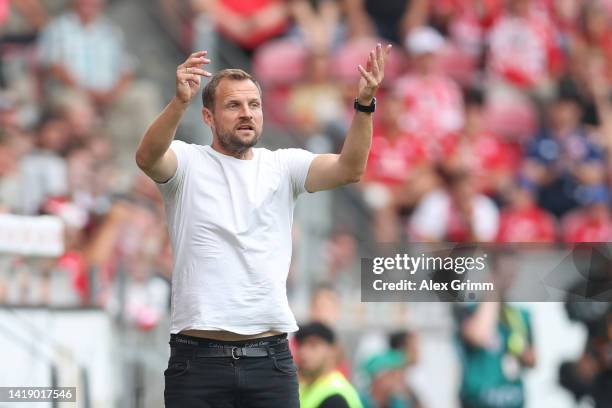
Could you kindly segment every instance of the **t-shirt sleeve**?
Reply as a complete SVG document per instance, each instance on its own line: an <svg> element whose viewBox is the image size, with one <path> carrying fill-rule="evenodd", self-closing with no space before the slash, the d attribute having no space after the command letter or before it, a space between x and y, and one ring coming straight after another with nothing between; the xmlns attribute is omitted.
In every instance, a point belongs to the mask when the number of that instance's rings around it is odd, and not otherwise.
<svg viewBox="0 0 612 408"><path fill-rule="evenodd" d="M318 407L319 408L350 408L347 402L343 396L339 394L335 394L325 399Z"/></svg>
<svg viewBox="0 0 612 408"><path fill-rule="evenodd" d="M48 67L53 64L61 63L61 47L59 43L60 38L59 37L58 22L54 21L41 31L38 39L37 48L38 58L42 66Z"/></svg>
<svg viewBox="0 0 612 408"><path fill-rule="evenodd" d="M295 197L306 191L305 184L309 169L312 162L316 155L303 149L295 148L291 148L287 149L281 149L281 159L283 163L283 167L285 168L293 190L294 196Z"/></svg>
<svg viewBox="0 0 612 408"><path fill-rule="evenodd" d="M190 148L189 144L179 140L173 140L170 147L174 152L177 158L177 169L174 175L168 180L162 183L156 182L156 184L162 193L174 194L183 183L184 181L189 161L189 152Z"/></svg>

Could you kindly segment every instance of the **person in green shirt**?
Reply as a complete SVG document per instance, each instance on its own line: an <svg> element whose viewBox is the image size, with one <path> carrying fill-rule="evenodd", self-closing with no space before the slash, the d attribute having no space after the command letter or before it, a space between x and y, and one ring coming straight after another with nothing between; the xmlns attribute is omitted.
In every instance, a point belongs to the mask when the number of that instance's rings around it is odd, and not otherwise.
<svg viewBox="0 0 612 408"><path fill-rule="evenodd" d="M491 258L493 270L493 278L496 291L482 303L463 305L455 309L458 323L458 345L460 358L463 368L463 376L460 391L460 399L463 408L522 408L525 404L525 394L522 378L526 368L534 367L536 360L533 344L533 336L529 312L505 302L506 295L513 283L516 267L513 257L508 254L501 254Z"/></svg>
<svg viewBox="0 0 612 408"><path fill-rule="evenodd" d="M406 370L408 366L408 361L404 352L391 349L375 355L366 360L363 368L370 380L368 391L361 394L361 398L364 408L420 408L421 406L416 397L407 386L406 381Z"/></svg>
<svg viewBox="0 0 612 408"><path fill-rule="evenodd" d="M336 370L336 341L334 332L327 326L321 323L315 322L301 326L295 337L297 346L296 357L300 382L299 386L300 402L300 408L364 408L356 391L343 374Z"/></svg>

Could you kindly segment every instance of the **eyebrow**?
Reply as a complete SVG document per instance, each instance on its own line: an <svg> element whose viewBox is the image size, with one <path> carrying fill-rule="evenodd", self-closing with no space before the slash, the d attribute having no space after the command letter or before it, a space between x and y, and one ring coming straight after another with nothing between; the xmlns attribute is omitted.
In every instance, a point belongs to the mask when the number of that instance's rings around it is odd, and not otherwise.
<svg viewBox="0 0 612 408"><path fill-rule="evenodd" d="M228 105L232 103L236 103L240 104L241 102L240 100L232 99L225 103L225 105ZM261 103L261 102L260 98L253 98L248 100L249 104L250 103L254 102Z"/></svg>

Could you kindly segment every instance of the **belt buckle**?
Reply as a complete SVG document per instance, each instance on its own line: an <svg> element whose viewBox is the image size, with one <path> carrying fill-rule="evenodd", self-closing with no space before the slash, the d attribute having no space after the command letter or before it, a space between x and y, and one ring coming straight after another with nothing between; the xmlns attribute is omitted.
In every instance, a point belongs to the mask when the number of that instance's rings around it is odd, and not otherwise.
<svg viewBox="0 0 612 408"><path fill-rule="evenodd" d="M236 356L236 352L239 348L237 347L232 347L231 351L231 355L234 360L237 360L241 357L237 355Z"/></svg>

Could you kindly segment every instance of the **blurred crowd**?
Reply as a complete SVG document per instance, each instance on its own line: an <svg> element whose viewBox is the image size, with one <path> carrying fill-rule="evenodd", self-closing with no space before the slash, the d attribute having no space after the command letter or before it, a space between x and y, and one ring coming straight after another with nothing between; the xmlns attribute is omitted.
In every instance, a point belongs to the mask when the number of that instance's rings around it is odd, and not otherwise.
<svg viewBox="0 0 612 408"><path fill-rule="evenodd" d="M351 119L359 73L357 69L375 42L393 43L374 121L374 137L366 173L350 195L368 210L371 234L377 242L609 242L612 238L611 196L612 98L612 0L190 0L160 0L149 7L161 7L164 21L185 52L200 44L209 44L214 69L239 65L252 71L263 85L266 123L284 131L292 141L312 150L338 152ZM107 16L108 0L0 0L0 213L27 215L52 214L64 220L66 252L58 258L32 261L18 256L0 257L0 303L101 306L139 330L150 330L168 313L172 259L160 196L154 184L136 169L133 156L141 135L163 104L159 87L139 75L139 63L127 46L122 29ZM517 402L491 406L470 392L484 392L490 384L474 384L479 365L499 368L509 354L519 366L531 366L529 318L522 312L496 303L494 308L457 312L458 339L463 343L465 407L521 407L522 387L512 389ZM420 407L421 401L402 381L408 368L418 360L418 337L411 332L392 335L389 350L362 363L365 389L348 398L370 407ZM568 362L563 369L563 384L578 397L600 395L599 406L609 406L612 397L604 395L611 365L612 322L608 307L590 321L577 319L589 326L589 343L580 362ZM336 354L337 293L332 286L314 291L311 318L326 325L310 326L296 339L297 359L311 384L321 372L352 373L346 364L327 366L332 348ZM333 225L324 249L326 280L353 285L359 267L358 242L347 225ZM487 340L504 337L502 351L493 356L484 352ZM488 379L508 377L497 370Z"/></svg>
<svg viewBox="0 0 612 408"><path fill-rule="evenodd" d="M163 219L163 206L155 185L135 167L133 155L142 134L161 107L159 91L152 83L137 77L137 62L126 46L122 30L106 16L106 2L102 0L80 0L59 2L19 1L0 1L0 212L31 216L45 214L57 216L63 221L65 253L56 259L34 260L17 256L3 257L0 272L0 303L101 306L143 329L155 326L168 309L169 287L172 259Z"/></svg>
<svg viewBox="0 0 612 408"><path fill-rule="evenodd" d="M608 1L449 0L377 1L291 1L285 9L280 2L195 1L202 11L209 13L219 30L219 54L224 54L226 41L249 58L256 75L266 85L267 117L300 136L305 146L318 135L327 139L330 151L338 151L351 114L351 101L364 53L378 40L394 43L375 121L374 138L366 175L358 187L372 215L372 228L378 242L418 241L445 242L605 242L611 238L609 161L608 154L611 139L612 3ZM273 14L275 19L258 19Z"/></svg>

